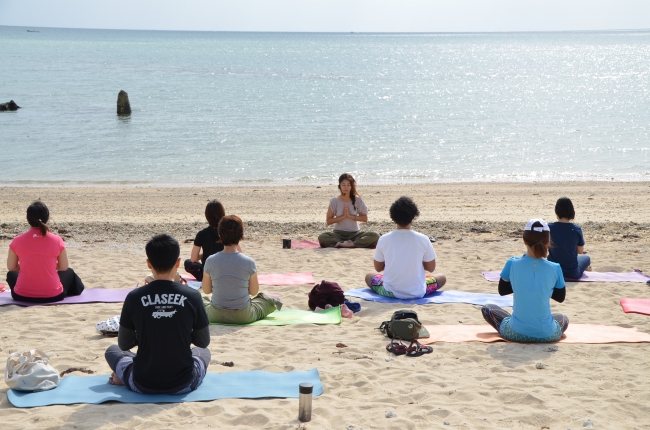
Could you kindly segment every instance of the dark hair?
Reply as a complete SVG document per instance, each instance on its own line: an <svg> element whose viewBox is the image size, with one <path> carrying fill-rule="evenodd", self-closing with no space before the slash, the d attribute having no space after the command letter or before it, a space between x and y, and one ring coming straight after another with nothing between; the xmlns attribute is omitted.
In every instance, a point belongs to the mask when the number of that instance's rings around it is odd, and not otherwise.
<svg viewBox="0 0 650 430"><path fill-rule="evenodd" d="M205 211L205 217L208 222L209 226L213 228L217 228L220 220L225 215L225 211L223 205L219 201L215 200L211 200L206 206Z"/></svg>
<svg viewBox="0 0 650 430"><path fill-rule="evenodd" d="M158 234L151 238L145 246L146 255L154 270L159 273L165 273L171 271L174 267L180 255L180 247L178 242L172 237L166 234Z"/></svg>
<svg viewBox="0 0 650 430"><path fill-rule="evenodd" d="M46 224L49 219L49 210L45 204L40 201L34 201L27 209L27 220L30 226L39 228L42 236L45 237L49 229Z"/></svg>
<svg viewBox="0 0 650 430"><path fill-rule="evenodd" d="M225 246L238 244L243 238L243 234L244 228L242 220L238 217L234 215L231 215L222 217L218 226L218 233L222 244Z"/></svg>
<svg viewBox="0 0 650 430"><path fill-rule="evenodd" d="M395 201L391 206L389 211L391 219L397 224L403 227L409 225L414 219L420 215L419 209L412 199L408 197L402 196Z"/></svg>
<svg viewBox="0 0 650 430"><path fill-rule="evenodd" d="M548 255L548 249L550 245L550 231L544 231L540 232L533 230L524 230L523 235L523 239L526 244L530 246L533 251L534 256L539 259L544 258ZM533 223L532 227L542 227L542 223L538 222Z"/></svg>
<svg viewBox="0 0 650 430"><path fill-rule="evenodd" d="M555 212L558 217L567 219L571 220L575 218L575 211L572 203L570 199L566 197L562 197L557 200L555 207Z"/></svg>
<svg viewBox="0 0 650 430"><path fill-rule="evenodd" d="M339 178L338 183L339 183L338 188L340 191L341 187L340 185L342 181L347 180L349 181L351 185L350 196L352 203L356 210L356 196L360 197L356 189L356 182L352 175L351 175L347 173L343 173Z"/></svg>

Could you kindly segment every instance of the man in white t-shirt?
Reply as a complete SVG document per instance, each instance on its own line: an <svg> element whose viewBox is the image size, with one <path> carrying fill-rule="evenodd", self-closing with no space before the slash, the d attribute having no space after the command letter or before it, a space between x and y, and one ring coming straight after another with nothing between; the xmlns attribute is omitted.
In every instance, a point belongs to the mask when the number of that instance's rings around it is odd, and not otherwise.
<svg viewBox="0 0 650 430"><path fill-rule="evenodd" d="M396 230L381 236L376 246L374 257L374 266L376 271L385 273L370 273L366 275L366 284L377 293L389 297L404 299L418 299L431 294L441 288L447 282L444 274L428 275L424 271L432 273L436 266L436 255L429 239L425 235L411 230L413 220L419 215L419 211L415 203L409 197L401 197L390 206L390 217L397 225Z"/></svg>

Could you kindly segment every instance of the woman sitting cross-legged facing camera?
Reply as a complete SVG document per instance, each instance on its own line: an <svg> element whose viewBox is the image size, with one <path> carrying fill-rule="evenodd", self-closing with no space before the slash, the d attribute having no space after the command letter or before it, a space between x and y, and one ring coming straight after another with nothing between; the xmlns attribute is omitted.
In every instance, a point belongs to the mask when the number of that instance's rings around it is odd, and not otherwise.
<svg viewBox="0 0 650 430"><path fill-rule="evenodd" d="M374 272L366 275L366 284L377 293L384 296L402 299L419 299L431 294L443 287L447 280L444 274L428 275L424 272L434 272L436 265L436 255L428 237L411 229L413 220L419 215L419 211L415 203L409 197L401 197L390 206L390 218L398 225L396 229L380 237L374 255L374 268L379 272L384 271L384 275Z"/></svg>
<svg viewBox="0 0 650 430"><path fill-rule="evenodd" d="M521 257L513 257L508 260L501 273L498 289L500 295L514 294L513 314L511 315L498 306L490 304L483 306L482 313L486 321L495 328L504 339L517 342L554 342L559 340L568 327L569 321L565 315L551 313L550 298L560 303L564 301L566 292L564 279L560 265L546 260L550 241L550 232L547 223L540 219L532 219L525 226L523 237L527 252Z"/></svg>
<svg viewBox="0 0 650 430"><path fill-rule="evenodd" d="M252 259L238 250L238 244L243 238L243 223L239 217L232 215L223 217L220 221L218 227L218 233L224 246L224 250L208 258L205 263L202 284L203 291L208 294L212 293L212 299L205 309L211 323L246 324L263 319L272 312L281 309L282 304L279 300L259 292L256 264Z"/></svg>
<svg viewBox="0 0 650 430"><path fill-rule="evenodd" d="M27 220L31 229L13 239L9 246L7 265L8 272L6 280L11 290L12 299L20 301L39 303L58 302L69 296L75 296L82 293L84 286L80 279L72 269L68 267L68 259L65 244L61 237L49 231L47 224L49 217L49 211L46 205L40 201L36 201L27 208Z"/></svg>
<svg viewBox="0 0 650 430"><path fill-rule="evenodd" d="M206 261L210 256L222 251L224 247L220 240L218 232L218 225L221 218L225 216L225 211L223 206L218 200L212 200L206 205L205 212L205 216L209 226L198 232L195 237L190 259L186 259L184 263L184 267L186 271L194 276L198 281L202 281L203 275L203 269ZM240 253L242 248L237 248Z"/></svg>
<svg viewBox="0 0 650 430"><path fill-rule="evenodd" d="M333 232L325 232L319 235L318 240L322 248L330 247L345 248L365 248L374 246L379 238L378 233L367 231L360 231L359 222L368 222L368 208L357 193L355 180L350 174L344 173L339 178L339 185L340 195L331 199L326 216L326 221L327 225L335 224Z"/></svg>
<svg viewBox="0 0 650 430"><path fill-rule="evenodd" d="M583 254L585 242L581 227L571 222L575 217L575 211L572 203L570 199L565 196L557 200L555 207L555 211L558 221L549 225L552 245L549 251L548 260L559 264L562 270L565 279L578 280L589 267L591 263L591 258Z"/></svg>

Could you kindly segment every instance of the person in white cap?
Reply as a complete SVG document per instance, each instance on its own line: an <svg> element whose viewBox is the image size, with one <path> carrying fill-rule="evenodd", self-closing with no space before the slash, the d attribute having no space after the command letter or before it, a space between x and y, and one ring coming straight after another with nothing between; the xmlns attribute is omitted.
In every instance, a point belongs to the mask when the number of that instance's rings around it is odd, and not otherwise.
<svg viewBox="0 0 650 430"><path fill-rule="evenodd" d="M566 291L564 277L560 265L546 260L550 243L550 230L548 225L543 219L531 219L525 226L523 237L527 252L521 257L513 257L508 260L501 273L498 289L500 295L514 294L512 315L498 306L491 304L484 305L481 312L486 321L495 328L504 339L517 342L554 342L559 340L568 327L569 321L565 315L551 313L550 298L561 303L565 300Z"/></svg>

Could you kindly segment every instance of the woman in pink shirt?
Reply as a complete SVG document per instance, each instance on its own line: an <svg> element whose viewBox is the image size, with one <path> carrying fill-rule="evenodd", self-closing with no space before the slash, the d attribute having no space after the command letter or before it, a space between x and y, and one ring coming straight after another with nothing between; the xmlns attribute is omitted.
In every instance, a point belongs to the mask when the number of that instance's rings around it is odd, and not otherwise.
<svg viewBox="0 0 650 430"><path fill-rule="evenodd" d="M68 267L68 258L63 240L57 235L49 232L47 224L49 217L49 210L44 203L38 201L31 204L27 210L27 221L32 228L26 232L14 238L10 244L7 261L7 282L14 300L40 303L61 301L67 296L74 296L82 293L84 286L80 279L72 269Z"/></svg>

